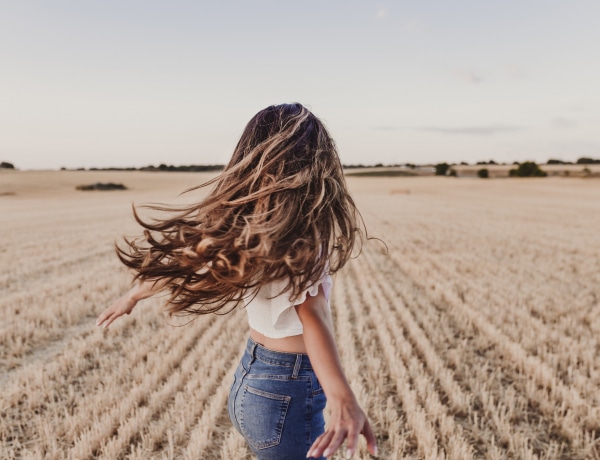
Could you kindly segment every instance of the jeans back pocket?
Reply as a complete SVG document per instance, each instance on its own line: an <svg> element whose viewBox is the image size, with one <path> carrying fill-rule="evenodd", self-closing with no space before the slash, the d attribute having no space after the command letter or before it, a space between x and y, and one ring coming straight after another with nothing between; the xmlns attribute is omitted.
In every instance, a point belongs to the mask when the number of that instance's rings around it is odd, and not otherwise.
<svg viewBox="0 0 600 460"><path fill-rule="evenodd" d="M241 414L240 427L243 435L247 441L254 449L259 450L275 446L280 443L285 419L289 405L291 400L291 396L276 394L255 388L245 384L241 402Z"/></svg>

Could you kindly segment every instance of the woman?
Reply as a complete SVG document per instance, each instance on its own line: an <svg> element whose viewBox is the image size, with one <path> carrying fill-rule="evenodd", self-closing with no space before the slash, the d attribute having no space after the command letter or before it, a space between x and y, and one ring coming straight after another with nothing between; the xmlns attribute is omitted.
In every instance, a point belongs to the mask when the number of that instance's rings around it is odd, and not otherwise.
<svg viewBox="0 0 600 460"><path fill-rule="evenodd" d="M302 105L295 103L268 107L254 116L247 125L225 170L216 178L202 185L215 185L203 202L183 207L152 207L173 214L167 218L145 222L134 212L135 218L144 229L144 238L127 241L127 248L117 248L121 262L134 270L138 284L100 315L96 324L107 327L118 317L131 312L138 301L165 290L171 293L166 306L170 314L203 314L230 311L239 306L246 306L251 331L245 352L235 373L228 404L230 418L258 459L324 458L331 455L346 441L346 458L354 454L359 434L366 436L369 453L376 455L375 436L344 375L334 339L329 301L333 275L348 261L357 238L361 241L360 216L347 190L340 161L334 143L321 121ZM326 401L330 411L330 417L325 430L323 413Z"/></svg>

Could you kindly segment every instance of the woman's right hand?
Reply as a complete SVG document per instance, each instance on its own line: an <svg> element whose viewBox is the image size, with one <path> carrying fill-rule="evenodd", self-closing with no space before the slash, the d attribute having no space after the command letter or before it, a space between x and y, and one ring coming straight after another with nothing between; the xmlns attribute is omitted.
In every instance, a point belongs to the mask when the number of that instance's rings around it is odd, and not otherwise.
<svg viewBox="0 0 600 460"><path fill-rule="evenodd" d="M117 318L125 314L129 315L136 305L138 301L145 299L152 296L165 289L167 285L167 281L143 281L139 282L126 293L118 299L97 318L96 325L106 328Z"/></svg>
<svg viewBox="0 0 600 460"><path fill-rule="evenodd" d="M105 328L109 327L114 320L124 315L129 315L136 305L137 301L132 294L132 291L130 291L119 298L108 308L101 313L96 322L96 326L101 326Z"/></svg>

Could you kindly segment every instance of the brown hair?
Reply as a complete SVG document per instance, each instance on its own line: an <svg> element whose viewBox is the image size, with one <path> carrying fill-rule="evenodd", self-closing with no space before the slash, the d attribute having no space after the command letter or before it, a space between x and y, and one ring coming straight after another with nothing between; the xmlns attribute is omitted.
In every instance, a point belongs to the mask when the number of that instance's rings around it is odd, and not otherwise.
<svg viewBox="0 0 600 460"><path fill-rule="evenodd" d="M125 265L135 270L135 279L164 282L171 293L167 307L170 314L185 313L202 314L216 312L226 307L229 312L246 296L251 296L262 285L274 280L287 280L286 292L294 299L303 291L319 280L326 269L332 274L344 265L351 255L357 238L362 243L364 225L346 186L342 168L334 142L321 121L299 103L271 106L257 113L246 126L229 163L219 176L188 191L209 185L215 185L207 197L199 203L183 207L147 205L151 209L170 212L171 218L143 221L133 207L135 219L144 229L144 239L125 240L128 248L117 247L118 256Z"/></svg>

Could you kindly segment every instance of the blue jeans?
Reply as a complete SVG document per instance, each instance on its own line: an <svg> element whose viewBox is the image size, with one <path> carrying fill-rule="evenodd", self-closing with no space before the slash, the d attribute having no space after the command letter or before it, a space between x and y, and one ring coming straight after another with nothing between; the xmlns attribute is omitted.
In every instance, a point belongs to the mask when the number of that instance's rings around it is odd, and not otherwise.
<svg viewBox="0 0 600 460"><path fill-rule="evenodd" d="M228 400L228 412L233 424L246 440L253 453L261 460L305 460L308 451L312 444L324 431L324 422L323 411L327 400L309 361L308 355L278 352L266 348L249 339L245 352L235 373Z"/></svg>

